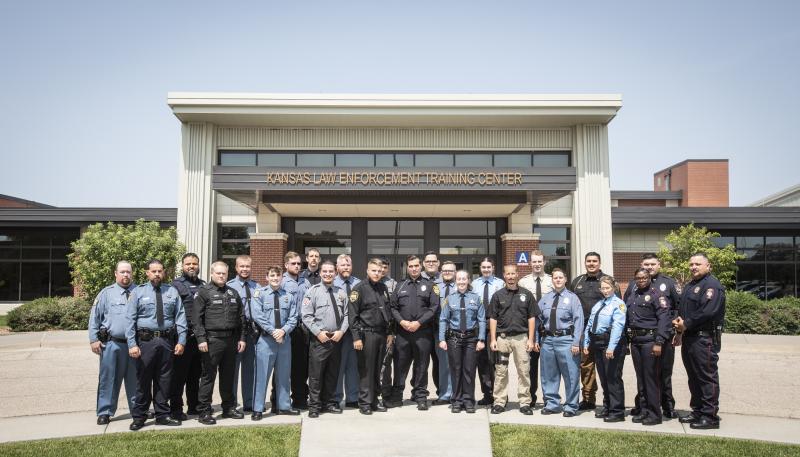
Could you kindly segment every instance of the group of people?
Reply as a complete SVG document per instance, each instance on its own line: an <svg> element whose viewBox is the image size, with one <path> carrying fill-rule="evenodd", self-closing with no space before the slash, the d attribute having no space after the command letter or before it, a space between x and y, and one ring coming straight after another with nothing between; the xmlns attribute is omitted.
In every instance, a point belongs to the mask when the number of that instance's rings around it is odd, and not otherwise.
<svg viewBox="0 0 800 457"><path fill-rule="evenodd" d="M708 259L700 252L691 258L692 281L682 287L661 272L657 256L648 253L621 298L615 280L601 271L600 255L592 251L584 257L586 272L567 284L567 274L557 267L545 274L545 257L539 250L530 253L531 274L519 279L516 265L505 265L499 279L492 258L483 258L478 279L448 260L441 264L435 252L406 258L406 277L398 282L389 276L388 258L370 258L363 282L353 275L350 255L322 261L319 251L311 248L306 254L307 269L301 271L301 254L287 252L283 267L270 267L263 287L251 278L252 260L244 254L235 260L236 277L228 281L228 264L214 261L207 284L198 277L199 256L188 252L181 261L182 274L171 285L163 284L164 266L156 259L146 265L147 284L133 285L131 263L117 262L114 283L101 291L93 305L89 327L90 348L101 357L97 402L97 424L106 424L115 413L120 387L124 383L135 431L143 427L149 415L160 425L179 425L192 414L203 424L215 424L211 396L218 373L223 418L262 420L267 402L268 379L272 378L271 409L274 414L296 415L307 408L309 418L341 413L342 403L367 415L403 405L405 386L411 370L411 400L420 411L429 409L428 370L431 365L436 404L449 404L452 412L474 413L477 405L490 407L493 415L506 411L509 368L512 359L517 372L520 413L532 415L540 376L543 398L541 413L572 417L582 410L595 410L595 416L609 422L625 420L623 370L626 353L632 355L638 387L631 420L647 425L661 424L662 417L677 418L670 385L675 346L680 346L689 379L692 413L679 419L695 428L719 428L717 362L725 303L724 289L711 273ZM595 372L603 389L602 406L597 409ZM559 390L563 381L565 397L562 401ZM476 400L476 382L483 397Z"/></svg>

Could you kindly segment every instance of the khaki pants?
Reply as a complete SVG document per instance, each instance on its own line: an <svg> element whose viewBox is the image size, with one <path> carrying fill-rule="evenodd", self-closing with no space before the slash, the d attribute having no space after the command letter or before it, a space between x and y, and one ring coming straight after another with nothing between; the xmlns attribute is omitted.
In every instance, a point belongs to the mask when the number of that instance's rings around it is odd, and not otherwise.
<svg viewBox="0 0 800 457"><path fill-rule="evenodd" d="M510 360L505 362L500 362L501 353L510 353L509 359L513 358L518 377L518 397L520 406L530 406L532 398L530 392L530 356L527 350L527 334L520 334L504 338L497 336L497 346L498 350L496 354L498 360L495 366L494 397L494 405L505 407L507 400L508 372Z"/></svg>
<svg viewBox="0 0 800 457"><path fill-rule="evenodd" d="M597 384L596 379L595 363L592 353L585 355L581 351L581 362L580 366L582 390L582 400L589 403L595 403L596 401Z"/></svg>

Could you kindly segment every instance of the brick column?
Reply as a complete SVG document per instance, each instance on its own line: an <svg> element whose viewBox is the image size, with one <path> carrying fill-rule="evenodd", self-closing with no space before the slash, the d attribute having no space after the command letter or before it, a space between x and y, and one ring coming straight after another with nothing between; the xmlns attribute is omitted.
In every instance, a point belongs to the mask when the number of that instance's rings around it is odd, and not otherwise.
<svg viewBox="0 0 800 457"><path fill-rule="evenodd" d="M288 235L283 233L254 233L250 235L250 255L252 258L252 268L251 277L261 284L266 284L266 277L268 268L272 266L284 266L283 257L287 250L287 243Z"/></svg>
<svg viewBox="0 0 800 457"><path fill-rule="evenodd" d="M624 294L630 280L632 280L634 276L634 272L641 264L641 258L644 252L614 252L613 256L615 272L615 280L617 281L620 288L620 292Z"/></svg>
<svg viewBox="0 0 800 457"><path fill-rule="evenodd" d="M502 265L511 264L516 264L516 253L520 251L525 251L530 255L530 251L539 249L539 241L540 235L537 233L507 233L501 235L502 249L502 256L499 264L496 269L496 276L502 277ZM532 272L529 264L527 265L518 265L518 277L522 277Z"/></svg>

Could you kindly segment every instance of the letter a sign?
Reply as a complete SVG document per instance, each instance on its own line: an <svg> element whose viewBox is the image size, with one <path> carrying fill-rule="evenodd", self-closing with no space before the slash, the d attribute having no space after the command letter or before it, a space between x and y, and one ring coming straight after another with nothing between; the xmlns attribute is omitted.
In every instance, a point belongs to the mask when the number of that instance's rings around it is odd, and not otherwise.
<svg viewBox="0 0 800 457"><path fill-rule="evenodd" d="M529 262L529 257L527 252L525 251L517 251L516 254L516 264L519 265L527 265Z"/></svg>

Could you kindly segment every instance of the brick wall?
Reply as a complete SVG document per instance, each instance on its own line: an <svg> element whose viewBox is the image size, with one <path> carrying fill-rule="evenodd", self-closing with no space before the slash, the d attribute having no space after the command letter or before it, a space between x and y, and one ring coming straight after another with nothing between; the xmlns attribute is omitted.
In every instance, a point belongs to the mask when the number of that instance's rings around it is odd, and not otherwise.
<svg viewBox="0 0 800 457"><path fill-rule="evenodd" d="M283 257L287 250L287 241L283 239L267 239L251 238L250 243L250 255L252 258L252 270L251 277L258 282L262 284L266 283L266 277L268 268L272 266L284 266Z"/></svg>
<svg viewBox="0 0 800 457"><path fill-rule="evenodd" d="M515 264L516 254L519 251L525 251L529 253L533 250L539 249L539 239L530 240L506 239L502 241L502 257L496 269L496 276L502 277L502 265L511 264ZM530 265L518 265L518 276L521 277L531 273Z"/></svg>
<svg viewBox="0 0 800 457"><path fill-rule="evenodd" d="M644 253L642 252L613 252L615 277L620 287L621 293L624 293L630 280L633 278L633 273L641 264L641 258Z"/></svg>

